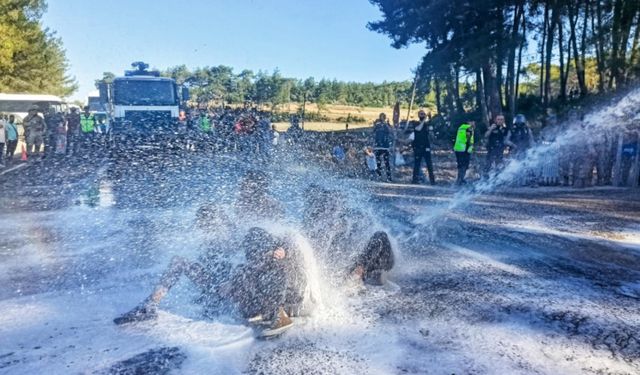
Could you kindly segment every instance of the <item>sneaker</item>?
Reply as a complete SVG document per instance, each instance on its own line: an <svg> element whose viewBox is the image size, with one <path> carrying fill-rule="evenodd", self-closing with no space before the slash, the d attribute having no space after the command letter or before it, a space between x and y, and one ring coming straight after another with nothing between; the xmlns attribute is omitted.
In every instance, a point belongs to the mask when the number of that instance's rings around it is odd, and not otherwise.
<svg viewBox="0 0 640 375"><path fill-rule="evenodd" d="M145 306L139 306L119 317L113 320L116 325L121 325L135 322L139 322L149 320L153 320L157 318L157 311L155 307Z"/></svg>
<svg viewBox="0 0 640 375"><path fill-rule="evenodd" d="M260 337L265 337L276 336L281 334L285 331L293 326L293 322L286 313L281 306L278 310L277 316L270 327L262 331Z"/></svg>

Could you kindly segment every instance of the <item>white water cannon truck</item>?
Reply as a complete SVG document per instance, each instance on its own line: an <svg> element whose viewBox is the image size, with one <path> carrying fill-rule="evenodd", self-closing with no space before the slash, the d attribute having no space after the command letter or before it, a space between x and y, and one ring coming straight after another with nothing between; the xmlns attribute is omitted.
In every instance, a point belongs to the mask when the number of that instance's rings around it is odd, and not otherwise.
<svg viewBox="0 0 640 375"><path fill-rule="evenodd" d="M179 112L189 98L188 88L179 86L173 78L161 77L159 71L148 71L148 64L141 62L133 62L134 70L126 71L124 77L116 77L112 83L99 83L100 100L105 104L111 118L110 137L115 145L121 145L125 143L146 143L160 141L171 141L179 133Z"/></svg>

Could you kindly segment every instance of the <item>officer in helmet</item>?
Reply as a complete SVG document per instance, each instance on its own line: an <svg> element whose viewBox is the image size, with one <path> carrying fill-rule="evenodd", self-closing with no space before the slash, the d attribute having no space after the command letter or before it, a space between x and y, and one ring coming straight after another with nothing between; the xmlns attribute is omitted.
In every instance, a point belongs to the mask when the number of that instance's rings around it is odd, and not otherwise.
<svg viewBox="0 0 640 375"><path fill-rule="evenodd" d="M520 159L524 154L534 143L533 135L531 129L527 126L526 117L522 114L518 114L514 117L513 126L509 130L505 138L505 143L510 149L510 153Z"/></svg>
<svg viewBox="0 0 640 375"><path fill-rule="evenodd" d="M510 154L517 160L523 160L528 149L534 145L534 141L531 129L527 125L525 115L519 114L514 117L513 126L509 130L505 138L505 143L510 149ZM535 174L533 170L525 166L521 170L515 184L523 186L527 185L536 186L537 184Z"/></svg>

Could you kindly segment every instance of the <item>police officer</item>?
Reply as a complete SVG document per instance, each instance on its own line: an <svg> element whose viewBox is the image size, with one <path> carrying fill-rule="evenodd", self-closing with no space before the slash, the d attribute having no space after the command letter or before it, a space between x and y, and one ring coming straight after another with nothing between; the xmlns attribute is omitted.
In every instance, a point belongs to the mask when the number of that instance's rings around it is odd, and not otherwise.
<svg viewBox="0 0 640 375"><path fill-rule="evenodd" d="M512 128L507 133L505 140L505 144L510 147L510 153L512 153L518 158L522 157L527 150L532 146L534 142L531 130L527 125L525 116L521 114L517 114L514 119Z"/></svg>
<svg viewBox="0 0 640 375"><path fill-rule="evenodd" d="M507 133L507 129L505 123L505 119L504 115L497 115L493 124L489 128L485 134L487 153L487 157L485 167L485 174L488 174L493 167L498 168L503 164L503 156L505 145L504 141Z"/></svg>
<svg viewBox="0 0 640 375"><path fill-rule="evenodd" d="M89 106L85 106L84 111L80 116L80 127L82 140L85 148L90 149L93 145L94 140L96 123L95 116L89 112Z"/></svg>
<svg viewBox="0 0 640 375"><path fill-rule="evenodd" d="M513 127L509 130L505 139L505 144L510 147L510 152L514 157L516 159L523 159L528 149L533 146L534 142L532 131L527 125L525 116L521 114L517 114L514 119L513 123ZM522 172L519 181L519 185L526 185L532 182L535 186L535 180L534 171L526 168Z"/></svg>
<svg viewBox="0 0 640 375"><path fill-rule="evenodd" d="M462 124L458 129L454 146L454 150L456 157L458 172L457 180L456 182L458 186L466 183L465 176L470 163L470 157L473 152L475 121L468 121Z"/></svg>

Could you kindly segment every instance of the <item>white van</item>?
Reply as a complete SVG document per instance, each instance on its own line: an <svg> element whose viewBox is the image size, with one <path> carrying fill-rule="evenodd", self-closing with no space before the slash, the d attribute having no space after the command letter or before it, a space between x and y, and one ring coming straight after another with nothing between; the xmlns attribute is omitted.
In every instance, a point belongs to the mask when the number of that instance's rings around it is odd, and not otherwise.
<svg viewBox="0 0 640 375"><path fill-rule="evenodd" d="M59 97L51 95L19 94L12 94L0 93L0 113L15 115L17 124L21 124L23 119L28 113L29 109L34 105L39 107L39 112L44 113L49 108L53 107L58 112L66 112L67 106L65 102Z"/></svg>

